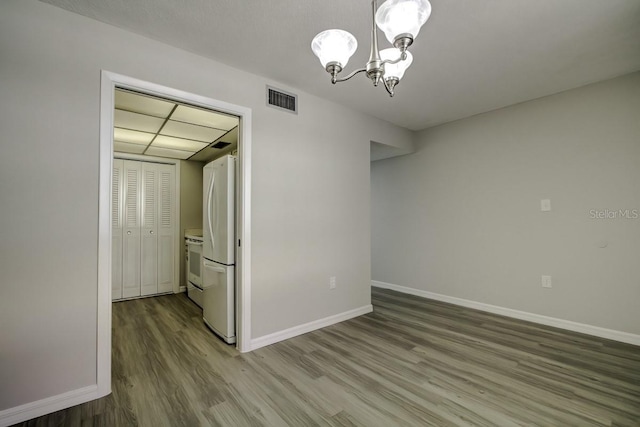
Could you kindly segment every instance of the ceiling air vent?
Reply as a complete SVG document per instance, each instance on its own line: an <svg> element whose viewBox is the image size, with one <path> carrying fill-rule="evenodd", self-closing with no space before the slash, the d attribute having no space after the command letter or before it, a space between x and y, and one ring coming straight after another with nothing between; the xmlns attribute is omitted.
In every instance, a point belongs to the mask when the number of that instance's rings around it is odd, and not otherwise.
<svg viewBox="0 0 640 427"><path fill-rule="evenodd" d="M231 143L222 141L220 141L215 144L211 146L212 148L221 149L226 147L230 145L231 145Z"/></svg>
<svg viewBox="0 0 640 427"><path fill-rule="evenodd" d="M267 86L267 105L276 108L285 110L292 113L297 114L298 110L297 95L291 94L275 88Z"/></svg>

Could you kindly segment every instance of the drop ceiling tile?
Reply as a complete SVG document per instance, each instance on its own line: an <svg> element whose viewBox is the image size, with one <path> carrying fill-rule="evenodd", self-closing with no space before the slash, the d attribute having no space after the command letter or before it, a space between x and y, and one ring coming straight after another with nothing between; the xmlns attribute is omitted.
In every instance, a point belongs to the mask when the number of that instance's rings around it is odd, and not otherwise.
<svg viewBox="0 0 640 427"><path fill-rule="evenodd" d="M165 118L169 115L175 105L174 103L165 101L150 97L119 90L115 90L115 108L153 116Z"/></svg>
<svg viewBox="0 0 640 427"><path fill-rule="evenodd" d="M226 131L207 127L169 120L162 129L161 134L165 135L196 140L210 143L226 133Z"/></svg>
<svg viewBox="0 0 640 427"><path fill-rule="evenodd" d="M171 137L162 135L158 135L151 146L152 147L158 147L174 149L180 150L191 151L195 152L207 146L207 143L178 138Z"/></svg>
<svg viewBox="0 0 640 427"><path fill-rule="evenodd" d="M146 147L145 145L133 144L118 141L114 141L114 151L117 152L129 153L138 154L142 154Z"/></svg>
<svg viewBox="0 0 640 427"><path fill-rule="evenodd" d="M146 132L157 133L164 122L164 119L152 116L116 109L114 117L114 126L117 127Z"/></svg>
<svg viewBox="0 0 640 427"><path fill-rule="evenodd" d="M194 152L188 151L175 150L166 148L154 147L149 147L145 153L146 155L162 157L172 158L185 160L194 154Z"/></svg>
<svg viewBox="0 0 640 427"><path fill-rule="evenodd" d="M193 124L227 130L227 131L238 125L239 121L237 117L191 107L179 105L171 116L171 119Z"/></svg>
<svg viewBox="0 0 640 427"><path fill-rule="evenodd" d="M148 145L152 140L155 135L152 133L148 133L136 131L129 130L120 128L114 128L114 141L126 142L135 144L139 144Z"/></svg>

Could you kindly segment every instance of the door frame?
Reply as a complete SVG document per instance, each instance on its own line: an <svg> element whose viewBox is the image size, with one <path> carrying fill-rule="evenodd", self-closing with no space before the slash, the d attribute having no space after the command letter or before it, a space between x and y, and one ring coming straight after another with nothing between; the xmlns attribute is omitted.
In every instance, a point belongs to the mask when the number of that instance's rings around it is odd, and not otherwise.
<svg viewBox="0 0 640 427"><path fill-rule="evenodd" d="M237 347L240 352L251 351L251 145L251 109L221 101L104 70L101 70L101 77L99 159L99 202L98 225L98 284L97 307L97 383L99 395L103 396L111 393L111 334L112 320L111 277L111 194L113 159L114 152L113 148L114 94L116 87L134 90L139 92L170 99L234 115L240 117L238 149L239 203L237 211L238 235L241 245L237 246L237 262L239 266L236 276L237 304Z"/></svg>

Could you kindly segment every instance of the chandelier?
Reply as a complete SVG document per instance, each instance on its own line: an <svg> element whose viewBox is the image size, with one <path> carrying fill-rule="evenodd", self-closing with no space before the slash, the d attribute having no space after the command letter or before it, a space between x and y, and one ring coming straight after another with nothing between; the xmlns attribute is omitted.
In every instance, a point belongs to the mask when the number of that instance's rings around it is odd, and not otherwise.
<svg viewBox="0 0 640 427"><path fill-rule="evenodd" d="M377 2L372 0L372 9L371 53L365 67L356 70L342 78L338 77L357 48L357 41L353 35L346 31L337 29L326 30L316 35L313 40L311 45L313 53L318 57L322 65L331 76L331 80L333 84L351 79L354 75L365 72L376 88L381 80L389 95L393 97L395 87L400 81L406 70L412 63L412 55L407 49L413 42L423 24L427 21L431 13L431 4L426 0L386 0L376 12ZM378 51L377 26L383 31L387 39L394 47Z"/></svg>

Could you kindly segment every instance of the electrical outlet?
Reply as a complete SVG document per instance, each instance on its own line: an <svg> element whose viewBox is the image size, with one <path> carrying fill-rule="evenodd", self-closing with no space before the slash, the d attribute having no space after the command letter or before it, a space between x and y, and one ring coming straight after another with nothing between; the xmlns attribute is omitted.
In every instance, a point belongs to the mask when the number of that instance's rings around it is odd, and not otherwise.
<svg viewBox="0 0 640 427"><path fill-rule="evenodd" d="M335 276L331 276L329 279L329 289L335 289L336 287L336 278Z"/></svg>
<svg viewBox="0 0 640 427"><path fill-rule="evenodd" d="M545 276L544 274L541 278L541 284L543 288L552 288L552 281L551 276Z"/></svg>

